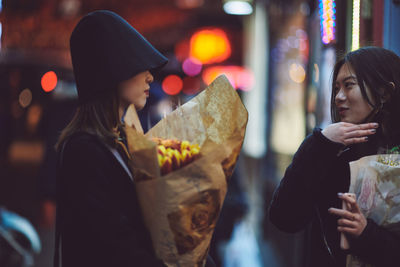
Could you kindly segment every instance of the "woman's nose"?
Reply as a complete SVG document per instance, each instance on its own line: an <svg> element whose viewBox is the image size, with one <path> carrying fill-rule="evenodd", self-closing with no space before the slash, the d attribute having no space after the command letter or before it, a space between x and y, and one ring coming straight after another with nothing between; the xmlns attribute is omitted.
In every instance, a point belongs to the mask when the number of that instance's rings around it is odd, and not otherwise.
<svg viewBox="0 0 400 267"><path fill-rule="evenodd" d="M148 84L149 82L149 84L153 82L154 78L152 74L148 71L147 79L146 80Z"/></svg>
<svg viewBox="0 0 400 267"><path fill-rule="evenodd" d="M338 102L342 102L346 100L346 96L342 89L340 89L336 95L335 97L335 101Z"/></svg>

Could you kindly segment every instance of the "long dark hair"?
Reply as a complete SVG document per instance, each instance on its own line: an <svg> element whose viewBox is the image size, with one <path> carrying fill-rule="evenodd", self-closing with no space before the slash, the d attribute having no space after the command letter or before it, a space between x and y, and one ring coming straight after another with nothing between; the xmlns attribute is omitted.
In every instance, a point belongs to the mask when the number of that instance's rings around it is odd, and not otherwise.
<svg viewBox="0 0 400 267"><path fill-rule="evenodd" d="M349 64L354 71L363 97L373 108L371 114L367 117L365 122L374 121L380 123L381 130L386 144L395 144L396 140L400 134L400 123L397 122L400 115L400 57L390 50L378 47L364 47L347 54L335 64L333 73L331 101L331 114L333 122L339 122L340 118L335 103L336 92L335 87L336 81L340 68L345 64ZM372 99L369 99L366 88L368 88Z"/></svg>
<svg viewBox="0 0 400 267"><path fill-rule="evenodd" d="M122 124L119 118L119 103L118 90L109 90L107 93L89 102L81 103L78 107L71 121L64 129L61 133L57 143L55 147L57 151L59 151L64 141L76 132L86 132L97 136L103 142L115 148L119 135L118 130L122 129Z"/></svg>

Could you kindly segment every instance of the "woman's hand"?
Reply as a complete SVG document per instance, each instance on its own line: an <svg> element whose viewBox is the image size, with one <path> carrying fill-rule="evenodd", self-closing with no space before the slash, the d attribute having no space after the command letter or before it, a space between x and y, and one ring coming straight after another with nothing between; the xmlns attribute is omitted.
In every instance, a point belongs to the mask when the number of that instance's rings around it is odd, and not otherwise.
<svg viewBox="0 0 400 267"><path fill-rule="evenodd" d="M346 201L347 208L348 210L332 208L328 210L330 213L341 217L338 221L338 231L348 234L354 237L359 237L367 225L367 221L365 217L361 212L355 199L349 196L339 193L339 198Z"/></svg>
<svg viewBox="0 0 400 267"><path fill-rule="evenodd" d="M343 122L339 122L332 124L328 125L322 132L323 135L329 139L334 142L341 143L347 146L352 144L365 142L368 141L368 136L376 133L376 128L378 128L379 124L375 123L355 124Z"/></svg>

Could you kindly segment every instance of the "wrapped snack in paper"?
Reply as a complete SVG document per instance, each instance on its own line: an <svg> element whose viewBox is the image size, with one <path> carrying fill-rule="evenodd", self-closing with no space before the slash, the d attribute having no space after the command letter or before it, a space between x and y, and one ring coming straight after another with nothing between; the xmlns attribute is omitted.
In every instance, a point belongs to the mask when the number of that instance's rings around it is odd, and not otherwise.
<svg viewBox="0 0 400 267"><path fill-rule="evenodd" d="M370 218L379 225L382 226L395 233L400 234L400 154L383 154L364 157L356 161L350 163L351 181L349 191L356 194L356 199L361 211L366 218ZM347 267L369 267L373 265L364 263L354 256L349 255L347 259Z"/></svg>
<svg viewBox="0 0 400 267"><path fill-rule="evenodd" d="M237 93L230 84L225 76L220 76L211 85L198 95L168 115L144 135L134 129L141 129L136 114L130 115L133 127L126 127L129 150L132 156L132 166L138 197L140 202L145 223L149 230L156 254L168 266L204 266L212 235L227 189L227 183L231 176L243 143L248 118L248 114ZM179 142L181 147L190 146L190 152L193 157L191 161L163 172L161 168L167 159L163 158L164 148L159 149L161 144ZM172 151L170 157L182 157L185 152L181 150L181 155L176 155ZM128 113L135 113L134 109L130 109ZM175 143L170 146L180 148Z"/></svg>

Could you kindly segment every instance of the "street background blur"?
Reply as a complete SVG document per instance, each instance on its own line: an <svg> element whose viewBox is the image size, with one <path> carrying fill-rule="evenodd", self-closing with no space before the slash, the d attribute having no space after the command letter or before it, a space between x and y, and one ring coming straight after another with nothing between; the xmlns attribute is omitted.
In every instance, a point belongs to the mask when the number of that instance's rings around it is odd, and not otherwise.
<svg viewBox="0 0 400 267"><path fill-rule="evenodd" d="M75 25L83 15L98 9L109 9L121 15L169 59L169 63L155 78L146 107L139 114L144 130L151 128L165 115L200 92L220 74L225 74L236 89L249 112L249 121L244 145L215 231L210 253L219 266L247 266L295 267L303 264L303 241L308 238L303 233L284 234L269 223L267 212L272 193L301 142L315 127L324 127L330 123L330 88L333 65L338 57L359 47L372 45L388 48L400 55L400 0L354 0L344 1L322 0L88 0L2 0L0 6L0 266L27 266L52 267L54 236L56 156L54 146L60 132L70 120L77 105L77 96L69 52L69 37Z"/></svg>

